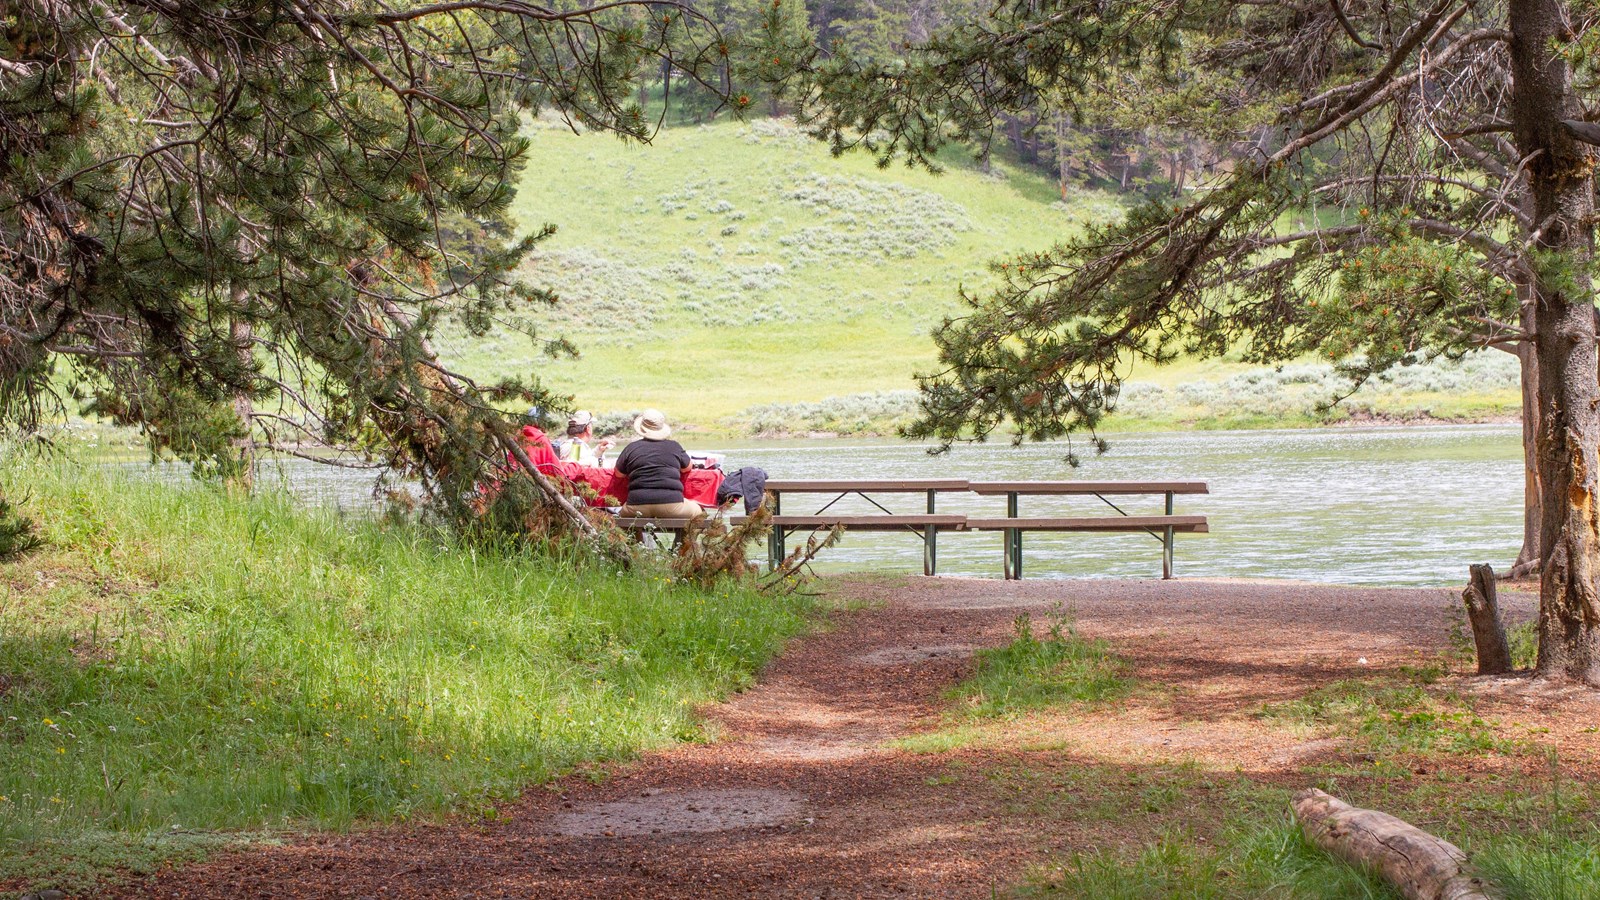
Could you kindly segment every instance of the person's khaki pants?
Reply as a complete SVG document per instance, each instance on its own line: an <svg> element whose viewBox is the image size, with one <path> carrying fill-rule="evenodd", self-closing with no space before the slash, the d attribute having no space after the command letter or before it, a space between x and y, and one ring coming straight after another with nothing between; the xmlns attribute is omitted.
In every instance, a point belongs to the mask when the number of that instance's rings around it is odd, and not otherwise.
<svg viewBox="0 0 1600 900"><path fill-rule="evenodd" d="M676 503L661 503L636 505L624 504L619 513L622 517L667 518L697 518L705 515L705 509L696 501L684 500Z"/></svg>

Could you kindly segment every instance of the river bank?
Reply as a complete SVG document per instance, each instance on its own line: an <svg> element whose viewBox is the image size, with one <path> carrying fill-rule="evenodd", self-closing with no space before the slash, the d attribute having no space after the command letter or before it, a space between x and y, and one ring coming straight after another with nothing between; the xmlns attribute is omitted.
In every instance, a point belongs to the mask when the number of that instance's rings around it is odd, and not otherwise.
<svg viewBox="0 0 1600 900"><path fill-rule="evenodd" d="M1508 567L1520 548L1523 489L1519 425L1453 425L1107 434L1109 452L1099 456L1083 443L957 445L944 455L930 455L927 447L894 440L848 439L770 441L714 439L690 433L678 435L690 450L723 453L726 467L757 466L777 478L1035 480L1187 480L1207 482L1210 494L1179 499L1176 512L1208 515L1211 533L1179 537L1176 571L1183 576L1285 578L1328 583L1433 586L1464 583L1469 562ZM1160 572L1158 547L1146 535L1030 535L1026 553L1029 577L1147 577ZM300 460L275 460L261 470L263 487L283 486L303 502L358 513L372 510L377 474L327 467ZM818 562L820 571L920 572L920 544L910 535L852 533ZM995 533L953 534L940 540L940 572L978 577L1000 574L1000 537ZM1026 515L1090 515L1108 511L1091 496L1080 501L1037 497L1023 504ZM182 483L190 479L182 465L150 466L126 446L118 452L127 473ZM1003 499L940 498L941 512L1000 515ZM890 498L891 509L925 512L923 497ZM868 513L872 509L858 498L844 498L832 511ZM830 497L796 498L787 511L818 508ZM1159 497L1124 509L1130 512L1159 512ZM1076 468L1066 459L1071 451L1080 457Z"/></svg>
<svg viewBox="0 0 1600 900"><path fill-rule="evenodd" d="M1244 430L1414 424L1509 423L1521 419L1518 361L1505 353L1486 352L1458 361L1441 360L1400 367L1371 378L1358 390L1334 363L1310 360L1269 367L1247 365L1235 361L1181 359L1165 366L1136 368L1128 375L1100 429L1112 433L1206 430ZM840 395L813 401L759 402L730 415L709 414L698 395L647 392L648 404L666 409L683 429L712 439L893 436L917 419L919 396L915 390L901 389ZM597 433L627 432L630 412L603 412L597 421ZM579 394L578 405L592 405L597 399ZM994 439L1005 440L1011 436L1002 430Z"/></svg>

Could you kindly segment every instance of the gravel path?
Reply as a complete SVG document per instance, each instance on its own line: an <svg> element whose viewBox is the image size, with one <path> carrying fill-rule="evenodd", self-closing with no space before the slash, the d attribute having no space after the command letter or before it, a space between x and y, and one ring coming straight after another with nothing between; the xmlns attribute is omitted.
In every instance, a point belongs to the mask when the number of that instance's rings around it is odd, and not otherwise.
<svg viewBox="0 0 1600 900"><path fill-rule="evenodd" d="M1096 761L1129 766L1187 760L1293 784L1305 764L1337 751L1336 743L1266 726L1251 711L1330 681L1414 663L1446 648L1454 592L1215 581L1001 581L917 578L834 582L834 592L867 608L837 613L832 627L797 642L765 672L759 686L707 712L719 741L676 747L619 767L599 785L576 777L530 793L509 809L510 822L402 827L347 835L315 835L293 844L226 854L134 885L131 894L143 897L791 897L990 896L1047 854L1137 836L1137 825L1113 833L1065 814L1040 817L977 778L953 779L951 773L1009 766L1043 770ZM1006 643L1015 615L1041 615L1058 603L1071 611L1082 634L1108 639L1141 679L1165 686L1156 696L1073 721L1046 751L1019 738L1018 745L917 754L891 746L894 739L933 730L945 722L943 691L964 676L972 649ZM1530 614L1526 595L1503 595L1513 617Z"/></svg>

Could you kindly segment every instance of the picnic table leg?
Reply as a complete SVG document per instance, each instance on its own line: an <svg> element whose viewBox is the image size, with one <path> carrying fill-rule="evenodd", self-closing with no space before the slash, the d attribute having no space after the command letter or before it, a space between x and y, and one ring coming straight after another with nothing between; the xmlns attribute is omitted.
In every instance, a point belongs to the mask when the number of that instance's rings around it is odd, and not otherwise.
<svg viewBox="0 0 1600 900"><path fill-rule="evenodd" d="M1172 576L1174 545L1174 529L1171 525L1164 528L1163 551L1163 572L1162 576L1164 580L1170 580ZM1165 513L1169 516L1173 515L1174 499L1174 493L1169 491L1165 496Z"/></svg>
<svg viewBox="0 0 1600 900"><path fill-rule="evenodd" d="M930 525L924 529L925 550L924 555L924 576L932 576L936 574L937 558L937 527ZM935 513L935 501L936 491L931 489L926 492L927 498L927 512L931 514Z"/></svg>
<svg viewBox="0 0 1600 900"><path fill-rule="evenodd" d="M769 571L775 571L784 557L783 527L775 524L769 534L768 541ZM771 512L775 518L780 512L780 494L776 492L771 492L772 507Z"/></svg>
<svg viewBox="0 0 1600 900"><path fill-rule="evenodd" d="M1022 532L1018 529L1005 529L1005 549L1006 555L1005 578L1009 580L1020 580L1022 576ZM1007 513L1009 518L1018 518L1019 494L1011 491L1007 496Z"/></svg>

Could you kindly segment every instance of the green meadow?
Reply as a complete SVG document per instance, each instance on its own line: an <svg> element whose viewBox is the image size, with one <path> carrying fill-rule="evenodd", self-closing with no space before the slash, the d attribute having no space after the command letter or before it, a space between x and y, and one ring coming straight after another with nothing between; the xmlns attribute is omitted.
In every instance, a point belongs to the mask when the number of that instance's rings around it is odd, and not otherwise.
<svg viewBox="0 0 1600 900"><path fill-rule="evenodd" d="M988 285L987 262L1001 254L1042 248L1085 222L1121 215L1121 203L1107 194L1082 194L1064 204L1053 183L1001 163L986 176L956 153L940 176L901 167L879 169L864 154L832 158L825 147L779 119L664 129L650 145L630 145L604 135L580 135L543 119L531 125L532 150L515 211L530 230L550 222L559 228L526 265L526 278L555 289L563 300L555 309L531 309L515 323L574 338L582 354L576 361L544 359L526 338L508 329L477 343L447 338L440 343L470 371L484 375L532 371L597 412L659 406L681 419L708 426L753 406L910 388L912 374L932 360L931 326L957 309L956 287Z"/></svg>
<svg viewBox="0 0 1600 900"><path fill-rule="evenodd" d="M1125 201L1107 192L1060 192L1053 180L1000 160L985 174L959 149L946 152L941 175L899 166L881 169L864 153L836 157L785 120L758 120L664 129L648 145L628 144L604 134L577 134L559 122L538 119L528 126L533 148L514 211L523 228L558 227L526 264L522 276L559 294L559 304L516 311L486 338L473 340L448 327L439 343L451 360L480 378L531 373L596 413L623 413L655 405L695 429L740 434L889 432L914 414L914 374L934 365L932 330L944 316L960 314L959 287L980 293L993 283L989 263L1046 247L1090 224L1120 217ZM1183 360L1165 368L1137 368L1115 419L1118 428L1251 427L1318 424L1351 417L1473 419L1516 413L1515 361L1503 354L1479 354L1485 358L1402 371L1331 412L1321 407L1343 387L1326 361L1309 361L1277 371L1230 360ZM581 352L576 359L544 356L528 331L542 339L569 337Z"/></svg>

